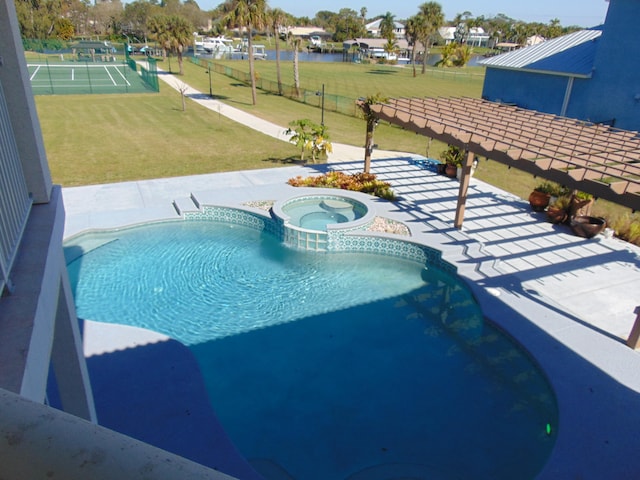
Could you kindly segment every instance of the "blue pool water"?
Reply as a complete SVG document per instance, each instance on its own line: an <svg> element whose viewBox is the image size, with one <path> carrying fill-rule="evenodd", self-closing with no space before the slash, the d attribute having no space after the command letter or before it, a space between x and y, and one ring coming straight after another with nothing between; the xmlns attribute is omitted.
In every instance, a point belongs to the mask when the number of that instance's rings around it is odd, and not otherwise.
<svg viewBox="0 0 640 480"><path fill-rule="evenodd" d="M386 478L485 479L533 478L544 464L553 446L558 416L554 398L544 378L524 353L498 331L486 323L468 291L455 279L440 270L391 257L367 254L316 253L285 249L275 237L250 228L213 222L178 222L77 237L65 249L80 318L139 326L165 333L189 346L198 359L214 410L238 448L267 479L325 480Z"/></svg>

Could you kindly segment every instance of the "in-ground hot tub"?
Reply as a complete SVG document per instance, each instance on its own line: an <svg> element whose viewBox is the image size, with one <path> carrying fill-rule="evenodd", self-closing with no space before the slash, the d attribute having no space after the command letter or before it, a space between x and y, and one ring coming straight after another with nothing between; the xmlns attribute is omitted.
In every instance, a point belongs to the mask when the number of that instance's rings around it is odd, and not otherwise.
<svg viewBox="0 0 640 480"><path fill-rule="evenodd" d="M363 228L373 220L374 212L365 204L365 200L356 199L354 192L345 192L337 194L330 190L331 193L309 194L291 198L274 204L272 211L275 218L283 224L284 232L284 243L291 246L308 250L327 250L330 232Z"/></svg>
<svg viewBox="0 0 640 480"><path fill-rule="evenodd" d="M307 229L325 231L328 224L351 222L364 216L368 210L366 206L360 202L342 197L328 198L321 196L312 196L299 199L294 199L285 203L282 208L283 212L289 216L289 223L296 226Z"/></svg>

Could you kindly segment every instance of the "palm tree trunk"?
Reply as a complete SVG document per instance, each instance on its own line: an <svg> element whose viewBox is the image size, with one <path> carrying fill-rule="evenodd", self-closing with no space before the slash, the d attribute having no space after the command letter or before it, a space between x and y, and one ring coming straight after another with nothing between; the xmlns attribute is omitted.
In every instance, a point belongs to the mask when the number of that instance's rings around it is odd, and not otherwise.
<svg viewBox="0 0 640 480"><path fill-rule="evenodd" d="M416 68L415 64L416 58L416 42L415 41L412 47L411 61L413 70L413 77L416 77Z"/></svg>
<svg viewBox="0 0 640 480"><path fill-rule="evenodd" d="M300 83L299 79L298 56L298 41L296 40L293 44L294 51L293 54L293 62L294 84L296 97L300 97Z"/></svg>
<svg viewBox="0 0 640 480"><path fill-rule="evenodd" d="M277 77L278 91L279 95L283 95L282 86L281 76L280 61L280 48L279 37L276 29L276 36L275 34L276 44L276 63Z"/></svg>
<svg viewBox="0 0 640 480"><path fill-rule="evenodd" d="M423 58L421 74L425 74L426 70L427 60L428 59L429 47L428 42L426 42L423 44L425 51Z"/></svg>
<svg viewBox="0 0 640 480"><path fill-rule="evenodd" d="M257 98L256 83L254 63L253 47L252 38L252 26L250 23L248 26L248 44L249 66L249 71L251 83L252 95L252 99L253 105L257 105Z"/></svg>

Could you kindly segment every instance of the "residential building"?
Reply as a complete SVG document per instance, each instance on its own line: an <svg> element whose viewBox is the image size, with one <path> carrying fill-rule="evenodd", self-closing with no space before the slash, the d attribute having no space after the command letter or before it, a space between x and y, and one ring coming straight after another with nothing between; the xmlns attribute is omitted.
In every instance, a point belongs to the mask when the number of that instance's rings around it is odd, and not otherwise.
<svg viewBox="0 0 640 480"><path fill-rule="evenodd" d="M365 27L368 35L372 37L377 38L381 37L381 30L380 26L382 21L382 17L378 19L366 24ZM405 39L406 36L405 25L399 22L394 22L394 30L395 38L399 40L401 39Z"/></svg>
<svg viewBox="0 0 640 480"><path fill-rule="evenodd" d="M482 96L487 100L498 101L517 105L524 108L580 119L591 122L608 124L626 130L640 131L640 58L634 48L637 43L634 20L640 17L640 3L636 0L610 0L606 19L603 25L573 33L487 59L481 62L487 67Z"/></svg>
<svg viewBox="0 0 640 480"><path fill-rule="evenodd" d="M486 33L482 27L473 27L467 30L463 28L452 26L444 26L439 28L438 33L443 40L445 45L449 44L457 40L458 36L461 38L461 42L472 47L489 47L490 39L490 35Z"/></svg>

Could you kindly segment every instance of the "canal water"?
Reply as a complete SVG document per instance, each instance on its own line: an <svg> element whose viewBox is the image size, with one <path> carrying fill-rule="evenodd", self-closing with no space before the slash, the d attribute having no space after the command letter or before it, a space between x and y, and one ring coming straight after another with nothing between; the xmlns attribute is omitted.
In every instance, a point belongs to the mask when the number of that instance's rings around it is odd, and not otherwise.
<svg viewBox="0 0 640 480"><path fill-rule="evenodd" d="M298 60L301 62L334 62L353 61L353 56L349 52L346 56L341 52L327 53L309 52L303 51L298 53ZM280 61L293 61L293 52L289 50L280 50ZM427 64L433 66L441 59L441 54L433 54L428 56ZM472 57L467 66L478 66L483 57L477 55ZM276 50L266 50L266 60L276 60ZM246 55L234 54L231 59L241 60L246 58ZM199 54L198 56L205 59L213 57L211 55L203 54Z"/></svg>

